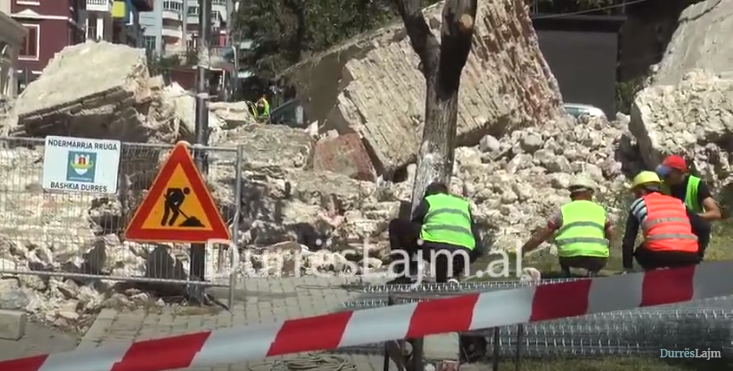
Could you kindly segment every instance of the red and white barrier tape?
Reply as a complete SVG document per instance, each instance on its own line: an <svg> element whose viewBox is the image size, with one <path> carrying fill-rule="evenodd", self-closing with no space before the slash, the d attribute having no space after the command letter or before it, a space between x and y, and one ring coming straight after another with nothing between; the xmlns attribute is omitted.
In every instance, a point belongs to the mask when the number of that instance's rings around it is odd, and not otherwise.
<svg viewBox="0 0 733 371"><path fill-rule="evenodd" d="M0 370L17 371L160 371L191 367L208 367L262 359L266 357L302 352L334 349L341 347L436 334L471 330L657 305L690 301L733 294L733 262L712 262L694 267L634 274L460 296L451 298L365 310L338 313L290 320L272 324L223 329L137 342L118 346L103 346L96 349L50 354L0 362Z"/></svg>

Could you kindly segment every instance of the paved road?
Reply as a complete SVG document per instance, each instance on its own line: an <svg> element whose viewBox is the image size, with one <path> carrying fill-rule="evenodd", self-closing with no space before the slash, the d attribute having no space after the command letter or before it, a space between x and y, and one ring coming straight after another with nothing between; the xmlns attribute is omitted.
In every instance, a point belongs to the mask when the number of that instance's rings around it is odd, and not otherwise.
<svg viewBox="0 0 733 371"><path fill-rule="evenodd" d="M233 308L230 312L177 307L154 308L123 312L112 310L103 310L80 344L81 349L123 341L140 340L201 330L270 322L331 312L339 308L342 302L359 295L339 287L348 282L343 278L330 278L302 277L300 278L286 278L250 279L240 283ZM359 371L372 371L381 370L381 359L375 356L357 355L344 355L347 359L357 365ZM196 369L194 371L245 371L261 362L255 362L251 364L237 364L214 368ZM260 371L268 368L256 367ZM227 295L216 295L223 298Z"/></svg>

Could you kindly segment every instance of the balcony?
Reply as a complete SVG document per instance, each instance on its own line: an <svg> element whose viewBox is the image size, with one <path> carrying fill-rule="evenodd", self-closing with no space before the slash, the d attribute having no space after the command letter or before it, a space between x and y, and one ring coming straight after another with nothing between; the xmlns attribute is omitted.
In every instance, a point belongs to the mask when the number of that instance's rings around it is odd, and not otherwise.
<svg viewBox="0 0 733 371"><path fill-rule="evenodd" d="M166 37L180 39L182 38L182 31L181 27L172 27L164 26L161 31L163 37Z"/></svg>
<svg viewBox="0 0 733 371"><path fill-rule="evenodd" d="M162 19L167 20L182 21L182 16L181 12L173 10L164 9L162 12Z"/></svg>
<svg viewBox="0 0 733 371"><path fill-rule="evenodd" d="M90 12L104 12L111 13L113 1L111 0L86 0L86 10Z"/></svg>

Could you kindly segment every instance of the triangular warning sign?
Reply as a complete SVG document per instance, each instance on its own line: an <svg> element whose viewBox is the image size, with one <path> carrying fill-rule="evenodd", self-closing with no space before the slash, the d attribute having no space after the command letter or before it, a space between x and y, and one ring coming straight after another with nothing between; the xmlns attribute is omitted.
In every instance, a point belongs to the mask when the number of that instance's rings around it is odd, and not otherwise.
<svg viewBox="0 0 733 371"><path fill-rule="evenodd" d="M188 150L188 143L180 142L173 150L153 182L146 196L136 211L125 232L125 238L130 241L153 242L202 243L215 239L230 240L230 234Z"/></svg>

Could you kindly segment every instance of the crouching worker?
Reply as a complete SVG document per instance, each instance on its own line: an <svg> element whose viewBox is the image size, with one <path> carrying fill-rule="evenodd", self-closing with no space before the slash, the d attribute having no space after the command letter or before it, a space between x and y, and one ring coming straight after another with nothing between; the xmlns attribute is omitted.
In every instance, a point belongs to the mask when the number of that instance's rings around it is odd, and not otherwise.
<svg viewBox="0 0 733 371"><path fill-rule="evenodd" d="M569 187L571 202L564 205L548 222L545 228L523 245L521 251L523 255L535 249L554 235L559 257L559 263L564 274L569 277L571 268L581 268L587 271L588 276L597 276L600 270L605 267L609 256L609 249L611 237L611 225L604 207L593 201L595 186L593 181L580 175L572 181Z"/></svg>
<svg viewBox="0 0 733 371"><path fill-rule="evenodd" d="M427 187L425 196L415 210L411 219L401 218L391 221L389 225L389 239L393 253L401 251L401 255L410 257L410 267L398 266L393 267L400 276L390 283L403 283L412 282L412 278L418 275L418 264L422 264L420 257L429 261L435 274L436 282L443 283L453 280L457 281L462 271L480 256L480 249L476 248L480 240L479 234L471 214L470 204L466 199L450 194L446 185L435 181ZM405 258L392 254L400 258Z"/></svg>
<svg viewBox="0 0 733 371"><path fill-rule="evenodd" d="M684 203L675 197L664 195L661 191L661 180L655 172L645 171L638 174L632 181L632 187L636 200L632 203L628 217L622 248L624 270L628 273L633 267L633 257L644 270L651 270L661 268L673 268L697 264L700 260L698 253L700 243L706 245L708 236L706 224L697 213L687 208ZM634 244L639 230L641 228L644 240L634 251Z"/></svg>
<svg viewBox="0 0 733 371"><path fill-rule="evenodd" d="M672 196L680 200L690 209L700 216L704 223L700 227L705 227L706 231L700 230L701 235L704 231L706 235L705 241L709 241L711 230L711 222L722 219L722 214L719 206L711 194L710 188L705 181L690 174L686 162L682 157L675 155L668 156L655 170L662 180L661 190L663 194ZM699 242L699 254L702 261L707 245L703 244L702 239Z"/></svg>

